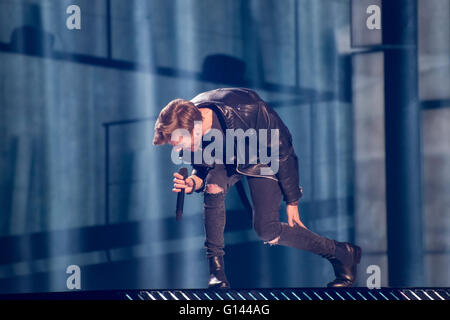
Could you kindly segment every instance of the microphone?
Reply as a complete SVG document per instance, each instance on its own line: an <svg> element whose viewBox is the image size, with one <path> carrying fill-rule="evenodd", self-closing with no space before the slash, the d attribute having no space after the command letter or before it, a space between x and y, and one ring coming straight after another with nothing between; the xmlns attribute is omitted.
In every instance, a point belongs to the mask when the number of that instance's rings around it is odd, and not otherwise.
<svg viewBox="0 0 450 320"><path fill-rule="evenodd" d="M176 213L176 219L177 221L181 220L182 215L183 211L184 198L185 194L185 190L183 187L180 192L179 192L177 196ZM188 175L188 172L187 168L184 167L180 168L180 169L178 173L183 176L183 179L186 179Z"/></svg>

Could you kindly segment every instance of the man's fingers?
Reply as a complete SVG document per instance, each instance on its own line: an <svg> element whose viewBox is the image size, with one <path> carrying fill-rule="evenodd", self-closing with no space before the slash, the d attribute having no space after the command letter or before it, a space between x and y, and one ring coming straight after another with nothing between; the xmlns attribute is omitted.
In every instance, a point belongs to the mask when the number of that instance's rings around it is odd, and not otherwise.
<svg viewBox="0 0 450 320"><path fill-rule="evenodd" d="M173 180L174 184L173 187L172 192L176 192L176 193L180 192L185 189L188 190L193 186L193 182L189 181L188 180L183 178L183 176L176 172L174 173L173 174L174 178Z"/></svg>
<svg viewBox="0 0 450 320"><path fill-rule="evenodd" d="M293 221L293 217L292 216L288 216L288 222L289 226L293 227L294 225Z"/></svg>
<svg viewBox="0 0 450 320"><path fill-rule="evenodd" d="M306 227L302 222L298 216L297 216L295 220L296 222L299 226L304 228L307 229Z"/></svg>
<svg viewBox="0 0 450 320"><path fill-rule="evenodd" d="M181 184L185 184L186 183L185 180L181 179L174 178L173 181L176 183Z"/></svg>
<svg viewBox="0 0 450 320"><path fill-rule="evenodd" d="M193 183L193 178L188 178L190 179L186 178L184 181L186 185L191 186L192 186L194 182Z"/></svg>
<svg viewBox="0 0 450 320"><path fill-rule="evenodd" d="M183 176L180 174L176 172L173 174L174 177L179 179L183 179Z"/></svg>

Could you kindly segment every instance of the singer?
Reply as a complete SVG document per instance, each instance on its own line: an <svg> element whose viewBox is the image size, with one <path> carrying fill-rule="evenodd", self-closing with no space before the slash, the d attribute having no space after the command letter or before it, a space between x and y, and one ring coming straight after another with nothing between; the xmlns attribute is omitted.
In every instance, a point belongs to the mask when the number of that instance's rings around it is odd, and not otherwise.
<svg viewBox="0 0 450 320"><path fill-rule="evenodd" d="M260 239L270 245L282 245L312 252L329 260L334 270L336 278L327 285L331 287L348 287L353 285L356 279L356 267L361 257L361 248L352 244L329 239L311 231L301 222L298 203L303 191L299 185L298 158L293 148L291 134L277 113L260 98L256 92L245 88L221 88L199 94L191 100L177 99L172 101L161 110L155 125L154 145L171 144L176 151L185 150L194 153L215 143L214 148L215 161L192 162L193 169L190 176L185 179L178 173L174 173L174 183L173 192L184 190L185 194L196 192L203 192L206 255L209 261L210 276L208 288L228 288L230 285L226 277L224 262L224 231L226 218L225 197L229 189L239 180L246 176L250 191L253 207L253 226ZM249 132L244 148L251 149L252 136L261 136L251 134L251 130L261 132L267 132L270 137L257 142L258 150L266 141L268 149L272 152L270 165L266 162L260 161L260 154L250 153L243 161L240 155L229 155L230 143L229 139L218 139L218 133L224 136L232 131ZM280 222L279 215L282 199L286 204L287 223ZM178 129L184 129L189 135L174 137L173 133ZM219 148L217 141L227 141ZM274 129L278 134L274 136L269 135ZM275 160L273 154L277 155Z"/></svg>

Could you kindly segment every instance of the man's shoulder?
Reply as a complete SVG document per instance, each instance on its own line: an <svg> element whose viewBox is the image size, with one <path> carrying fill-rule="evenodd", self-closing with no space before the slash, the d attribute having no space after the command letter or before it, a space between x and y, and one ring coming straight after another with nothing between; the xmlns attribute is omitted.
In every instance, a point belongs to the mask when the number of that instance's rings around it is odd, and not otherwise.
<svg viewBox="0 0 450 320"><path fill-rule="evenodd" d="M261 100L261 99L257 93L251 89L238 87L234 87L230 88L220 88L200 93L192 99L190 101L197 105L205 103L218 102L231 107L241 104L251 104Z"/></svg>

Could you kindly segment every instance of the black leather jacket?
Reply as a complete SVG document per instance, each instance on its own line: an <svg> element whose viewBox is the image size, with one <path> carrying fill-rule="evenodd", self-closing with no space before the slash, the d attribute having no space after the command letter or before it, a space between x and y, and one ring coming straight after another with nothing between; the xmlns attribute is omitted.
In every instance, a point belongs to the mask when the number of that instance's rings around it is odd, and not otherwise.
<svg viewBox="0 0 450 320"><path fill-rule="evenodd" d="M212 108L216 113L223 127L227 129L241 129L245 130L252 128L256 130L263 129L279 129L279 161L278 172L273 175L261 175L260 170L262 166L269 167L259 162L255 164L237 164L236 171L241 174L251 176L256 176L275 180L279 182L284 198L285 202L290 203L298 200L302 195L299 185L298 159L293 149L291 134L276 112L261 99L256 92L246 88L221 88L201 93L190 101L199 108L206 107ZM192 173L203 179L206 177L208 171L213 167L205 164L199 165L196 164ZM268 144L270 148L270 138Z"/></svg>

